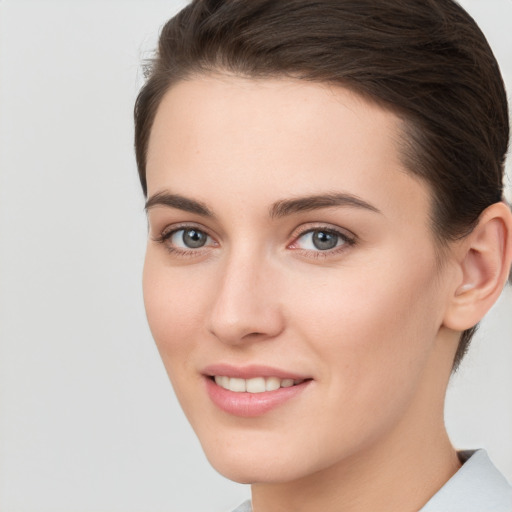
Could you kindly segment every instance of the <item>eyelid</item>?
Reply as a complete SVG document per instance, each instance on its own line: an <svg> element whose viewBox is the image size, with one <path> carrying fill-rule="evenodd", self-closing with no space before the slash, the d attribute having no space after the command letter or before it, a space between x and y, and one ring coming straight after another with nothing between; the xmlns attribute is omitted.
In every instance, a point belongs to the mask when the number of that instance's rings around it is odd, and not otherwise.
<svg viewBox="0 0 512 512"><path fill-rule="evenodd" d="M344 228L330 224L318 222L320 223L309 224L305 226L303 225L293 231L292 236L292 242L288 244L288 248L296 251L300 251L306 253L312 253L316 257L327 257L329 256L345 250L356 243L358 239L356 235L350 231ZM318 232L320 231L335 234L341 238L342 244L326 250L316 249L305 249L298 247L293 247L301 237L314 232Z"/></svg>
<svg viewBox="0 0 512 512"><path fill-rule="evenodd" d="M155 231L159 231L159 234L151 238L156 241L163 239L167 239L175 232L184 229L195 229L199 231L203 232L212 238L215 238L211 233L209 229L199 223L193 222L178 222L176 223L168 224L162 229Z"/></svg>
<svg viewBox="0 0 512 512"><path fill-rule="evenodd" d="M219 245L215 238L211 233L210 230L198 223L192 222L182 222L180 223L175 223L168 225L162 229L158 235L150 237L153 241L164 245L169 252L184 256L190 256L197 255L208 249ZM204 233L213 243L206 244L198 248L187 248L177 247L170 244L169 241L176 232L187 230L187 229L200 231Z"/></svg>
<svg viewBox="0 0 512 512"><path fill-rule="evenodd" d="M305 234L311 232L324 230L325 231L337 234L344 238L344 239L356 241L358 237L351 231L346 228L343 228L339 226L324 222L309 222L311 223L304 224L294 229L290 236L291 239L296 239Z"/></svg>

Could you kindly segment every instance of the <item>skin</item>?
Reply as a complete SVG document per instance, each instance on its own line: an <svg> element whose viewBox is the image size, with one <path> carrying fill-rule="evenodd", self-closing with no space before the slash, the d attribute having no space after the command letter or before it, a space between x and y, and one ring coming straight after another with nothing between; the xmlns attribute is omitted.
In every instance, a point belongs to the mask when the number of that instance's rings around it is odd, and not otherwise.
<svg viewBox="0 0 512 512"><path fill-rule="evenodd" d="M402 124L396 115L342 88L285 79L256 80L222 75L197 77L174 85L160 104L150 138L147 164L148 198L164 193L178 195L200 203L212 213L185 211L183 205L152 204L148 209L149 236L144 273L144 295L149 324L176 394L213 467L232 480L252 483L254 512L301 511L418 511L461 466L443 423L444 397L460 332L446 325L447 312L453 313L452 297L461 280L460 252L446 250L441 264L429 221L431 195L427 186L404 169L397 146ZM246 419L226 413L213 404L205 390L204 366L220 363L242 366L253 364L269 365L312 378L304 392L261 416ZM351 195L372 207L347 204L270 215L282 201L334 193ZM308 231L324 228L341 234L335 249L321 251L313 246ZM180 229L191 226L209 235L206 244L197 250L183 247ZM172 231L173 238L161 238Z"/></svg>

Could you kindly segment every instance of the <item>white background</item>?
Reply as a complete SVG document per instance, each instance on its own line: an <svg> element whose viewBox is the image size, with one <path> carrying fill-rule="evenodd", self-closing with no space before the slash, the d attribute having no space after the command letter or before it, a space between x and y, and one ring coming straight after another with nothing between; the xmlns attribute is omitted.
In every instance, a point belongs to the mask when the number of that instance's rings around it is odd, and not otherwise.
<svg viewBox="0 0 512 512"><path fill-rule="evenodd" d="M0 511L5 512L158 512L226 511L249 495L249 488L231 483L216 474L208 465L177 404L146 325L140 285L146 227L132 147L132 106L142 80L141 63L155 45L159 28L184 2L145 0L104 1L0 0ZM447 402L447 423L457 448L486 447L498 466L512 480L512 294L509 289L482 327L460 375L452 383ZM462 2L480 23L494 49L512 92L512 0L467 0Z"/></svg>

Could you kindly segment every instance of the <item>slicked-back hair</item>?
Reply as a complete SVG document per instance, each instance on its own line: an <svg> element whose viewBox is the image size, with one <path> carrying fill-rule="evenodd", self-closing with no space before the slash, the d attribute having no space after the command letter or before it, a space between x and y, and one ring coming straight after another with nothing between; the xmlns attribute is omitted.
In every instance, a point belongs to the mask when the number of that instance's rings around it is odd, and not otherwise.
<svg viewBox="0 0 512 512"><path fill-rule="evenodd" d="M346 87L392 110L405 122L399 146L406 169L425 182L432 192L431 220L433 233L440 247L469 233L486 207L503 199L504 162L509 140L509 123L506 93L498 65L485 37L469 14L453 0L194 0L169 21L162 29L155 59L150 64L148 80L140 92L135 105L135 150L141 185L147 195L146 160L151 129L158 107L164 95L175 83L205 74L225 73L254 78L290 77ZM454 364L457 369L477 326L462 333Z"/></svg>

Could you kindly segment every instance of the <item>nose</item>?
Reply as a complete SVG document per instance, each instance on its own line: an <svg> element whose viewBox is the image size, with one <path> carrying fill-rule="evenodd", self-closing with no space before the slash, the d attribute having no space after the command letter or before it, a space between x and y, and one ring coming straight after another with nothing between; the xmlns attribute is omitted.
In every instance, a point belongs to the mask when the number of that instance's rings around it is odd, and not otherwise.
<svg viewBox="0 0 512 512"><path fill-rule="evenodd" d="M209 330L217 338L224 343L233 345L255 341L260 341L274 338L284 330L284 320L276 287L275 270L271 270L271 265L262 258L257 258L253 256L233 255L225 264L219 276L219 284L214 296L209 321Z"/></svg>

